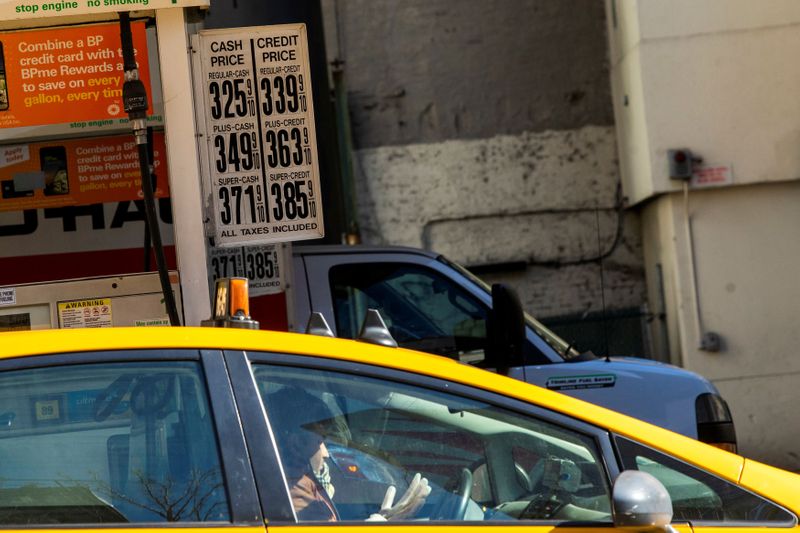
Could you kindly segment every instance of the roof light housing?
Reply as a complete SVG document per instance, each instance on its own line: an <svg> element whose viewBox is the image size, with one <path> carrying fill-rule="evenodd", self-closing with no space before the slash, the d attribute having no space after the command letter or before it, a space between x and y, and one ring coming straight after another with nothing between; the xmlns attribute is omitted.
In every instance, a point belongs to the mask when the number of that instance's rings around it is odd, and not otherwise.
<svg viewBox="0 0 800 533"><path fill-rule="evenodd" d="M240 277L218 278L216 282L212 317L201 322L202 326L250 329L260 329L259 321L251 319L249 312L249 292L248 279Z"/></svg>

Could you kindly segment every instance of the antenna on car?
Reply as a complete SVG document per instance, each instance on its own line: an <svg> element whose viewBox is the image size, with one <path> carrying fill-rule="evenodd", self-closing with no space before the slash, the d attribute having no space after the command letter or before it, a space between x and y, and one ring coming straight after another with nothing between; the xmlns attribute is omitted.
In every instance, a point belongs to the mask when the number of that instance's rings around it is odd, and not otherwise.
<svg viewBox="0 0 800 533"><path fill-rule="evenodd" d="M316 311L312 312L307 323L305 333L309 334L327 337L335 337L335 335L321 312Z"/></svg>
<svg viewBox="0 0 800 533"><path fill-rule="evenodd" d="M380 314L376 309L368 309L359 335L358 340L388 347L398 347L398 344L391 334Z"/></svg>

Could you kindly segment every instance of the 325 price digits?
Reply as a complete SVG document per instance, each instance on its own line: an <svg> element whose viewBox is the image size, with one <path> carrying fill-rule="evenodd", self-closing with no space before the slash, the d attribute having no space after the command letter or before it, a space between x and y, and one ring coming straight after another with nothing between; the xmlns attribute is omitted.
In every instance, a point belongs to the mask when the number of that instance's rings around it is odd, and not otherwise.
<svg viewBox="0 0 800 533"><path fill-rule="evenodd" d="M265 135L266 144L269 151L267 155L267 163L270 168L287 167L295 165L309 164L311 159L311 151L308 145L308 128L290 128L292 129L268 130Z"/></svg>
<svg viewBox="0 0 800 533"><path fill-rule="evenodd" d="M298 218L303 219L310 217L316 217L316 204L311 180L306 181L301 180L297 181L289 181L282 183L273 183L270 188L270 192L273 200L273 207L272 211L274 220L279 221L286 219L293 220ZM307 192L303 189L308 188Z"/></svg>
<svg viewBox="0 0 800 533"><path fill-rule="evenodd" d="M230 118L253 116L254 112L253 103L250 97L252 94L252 80L236 78L237 79L227 79L221 82L215 81L210 82L208 88L211 99L211 115L213 119Z"/></svg>
<svg viewBox="0 0 800 533"><path fill-rule="evenodd" d="M249 171L260 167L259 159L254 148L257 144L256 133L233 132L228 134L215 135L213 141L216 152L216 170L220 173L230 172Z"/></svg>
<svg viewBox="0 0 800 533"><path fill-rule="evenodd" d="M288 112L291 113L303 112L307 111L307 102L305 93L303 75L296 76L291 74L284 77L280 76L276 76L272 78L264 78L260 81L260 85L262 92L262 113L268 116L274 113L281 114Z"/></svg>
<svg viewBox="0 0 800 533"><path fill-rule="evenodd" d="M218 194L221 201L220 208L220 220L223 225L249 223L262 223L266 221L266 210L262 200L262 191L260 183L252 185L242 186L237 185L220 187ZM247 211L244 214L243 209Z"/></svg>
<svg viewBox="0 0 800 533"><path fill-rule="evenodd" d="M251 280L268 279L275 277L275 252L248 252L245 257L245 273L247 278Z"/></svg>

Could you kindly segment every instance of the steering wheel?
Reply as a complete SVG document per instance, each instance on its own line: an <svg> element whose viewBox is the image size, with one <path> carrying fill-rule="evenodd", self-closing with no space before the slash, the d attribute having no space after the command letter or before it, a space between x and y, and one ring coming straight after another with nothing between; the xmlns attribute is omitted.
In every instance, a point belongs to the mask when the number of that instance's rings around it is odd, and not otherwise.
<svg viewBox="0 0 800 533"><path fill-rule="evenodd" d="M134 375L123 375L116 379L97 396L94 405L94 420L100 422L107 419L120 403L130 388L134 379Z"/></svg>
<svg viewBox="0 0 800 533"><path fill-rule="evenodd" d="M472 490L473 482L473 477L471 471L466 468L462 468L459 475L457 487L453 493L449 493L442 496L438 505L431 515L431 520L463 520L466 514ZM454 502L452 495L456 497Z"/></svg>

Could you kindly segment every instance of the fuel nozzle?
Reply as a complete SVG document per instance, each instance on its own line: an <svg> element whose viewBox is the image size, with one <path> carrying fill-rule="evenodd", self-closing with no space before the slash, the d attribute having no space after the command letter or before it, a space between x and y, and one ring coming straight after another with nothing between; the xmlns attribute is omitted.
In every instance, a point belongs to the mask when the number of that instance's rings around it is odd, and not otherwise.
<svg viewBox="0 0 800 533"><path fill-rule="evenodd" d="M147 144L147 136L146 116L148 108L147 92L143 83L139 78L138 66L136 61L131 30L129 13L120 11L120 30L123 59L124 79L122 90L123 109L129 116L137 144Z"/></svg>

